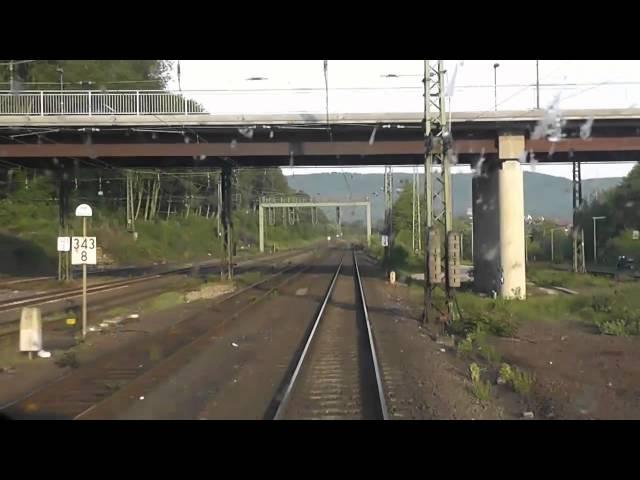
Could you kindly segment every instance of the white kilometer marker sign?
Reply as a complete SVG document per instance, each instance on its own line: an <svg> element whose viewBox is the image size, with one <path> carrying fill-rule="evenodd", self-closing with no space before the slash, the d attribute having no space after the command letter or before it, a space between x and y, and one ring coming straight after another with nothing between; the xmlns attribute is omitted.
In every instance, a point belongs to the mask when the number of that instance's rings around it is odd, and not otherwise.
<svg viewBox="0 0 640 480"><path fill-rule="evenodd" d="M76 209L75 213L77 217L82 217L83 229L83 237L72 237L72 264L81 264L83 271L82 313L82 332L83 340L86 336L87 322L87 264L96 264L96 237L87 237L86 226L86 218L92 216L92 210L90 206L86 204L81 204Z"/></svg>
<svg viewBox="0 0 640 480"><path fill-rule="evenodd" d="M71 238L69 237L58 237L57 240L57 251L60 252L67 252L71 250Z"/></svg>

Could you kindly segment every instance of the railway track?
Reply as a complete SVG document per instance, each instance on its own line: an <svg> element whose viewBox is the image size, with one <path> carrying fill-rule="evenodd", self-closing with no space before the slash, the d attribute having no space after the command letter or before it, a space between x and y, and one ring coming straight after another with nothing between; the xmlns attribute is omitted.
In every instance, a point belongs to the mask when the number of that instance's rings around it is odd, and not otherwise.
<svg viewBox="0 0 640 480"><path fill-rule="evenodd" d="M295 362L295 367L282 393L277 395L281 399L274 415L274 420L294 419L388 419L387 409L379 365L355 251L342 259L332 279L301 351Z"/></svg>
<svg viewBox="0 0 640 480"><path fill-rule="evenodd" d="M206 311L199 311L171 327L144 338L131 346L120 349L75 370L70 371L48 384L7 405L0 407L0 411L14 419L74 419L111 418L129 404L141 388L147 391L163 379L169 378L177 370L192 359L200 351L210 345L210 336L221 335L228 324L254 305L267 298L276 290L294 279L309 268L309 264L294 264L278 270L266 278L222 298Z"/></svg>
<svg viewBox="0 0 640 480"><path fill-rule="evenodd" d="M70 288L58 291L46 292L10 300L0 303L0 313L8 312L13 310L17 312L24 307L41 305L79 298L82 294L82 288ZM87 291L89 295L116 290L141 283L148 282L170 275L191 273L195 266L187 266L185 267L173 268L162 272L121 280L116 280L88 286ZM293 250L277 255L266 257L251 257L244 261L236 264L237 269L281 259L297 254L302 253L306 250ZM219 262L211 262L199 265L200 272L219 267ZM16 318L0 321L0 325L12 324L19 320L16 314Z"/></svg>

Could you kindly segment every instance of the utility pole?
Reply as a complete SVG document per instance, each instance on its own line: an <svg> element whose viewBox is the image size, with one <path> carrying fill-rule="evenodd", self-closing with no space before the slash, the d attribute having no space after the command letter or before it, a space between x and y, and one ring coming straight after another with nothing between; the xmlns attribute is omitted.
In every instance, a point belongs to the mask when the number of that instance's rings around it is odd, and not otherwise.
<svg viewBox="0 0 640 480"><path fill-rule="evenodd" d="M417 203L417 230L418 252L422 251L422 240L421 236L422 230L421 225L422 219L420 201L421 195L421 191L420 178L418 172L418 167L416 167L417 191L416 197Z"/></svg>
<svg viewBox="0 0 640 480"><path fill-rule="evenodd" d="M498 62L493 65L494 71L494 110L497 111L497 68L500 66Z"/></svg>
<svg viewBox="0 0 640 480"><path fill-rule="evenodd" d="M416 250L416 212L417 208L416 195L416 173L414 168L412 180L412 253L415 254Z"/></svg>
<svg viewBox="0 0 640 480"><path fill-rule="evenodd" d="M14 61L12 60L9 61L10 79L10 91L13 92L14 90Z"/></svg>
<svg viewBox="0 0 640 480"><path fill-rule="evenodd" d="M447 325L454 319L454 288L458 287L460 280L459 272L460 236L452 231L452 206L450 149L452 141L448 130L445 108L445 98L444 81L445 73L443 60L432 62L427 60L424 64L425 172L425 187L426 213L425 230L427 242L425 246L425 291L423 320L427 322L433 319L436 311ZM435 292L436 288L443 288L446 305L442 308L437 304ZM441 248L440 232L444 233L444 263L439 252ZM439 173L434 175L433 166L439 166Z"/></svg>
<svg viewBox="0 0 640 480"><path fill-rule="evenodd" d="M59 216L59 236L68 236L68 225L66 221L69 209L68 181L66 177L66 173L63 168L59 176L58 204ZM69 252L58 252L58 280L65 281L70 281L69 254Z"/></svg>
<svg viewBox="0 0 640 480"><path fill-rule="evenodd" d="M539 87L539 62L540 61L536 60L536 108L539 109L540 107Z"/></svg>
<svg viewBox="0 0 640 480"><path fill-rule="evenodd" d="M390 256L392 244L392 217L393 193L392 171L390 166L385 166L384 175L384 186L385 208L385 234L388 240L386 247L385 245L384 261L388 276L390 270Z"/></svg>
<svg viewBox="0 0 640 480"><path fill-rule="evenodd" d="M581 166L579 161L573 160L573 223L572 228L573 250L573 271L576 273L586 273L584 249L584 230L578 223L578 213L581 207L582 201ZM571 151L569 156L572 156Z"/></svg>
<svg viewBox="0 0 640 480"><path fill-rule="evenodd" d="M598 220L602 220L606 218L605 216L594 216L593 218L592 216L593 224L593 254L594 264L597 264L597 245L596 226L596 221Z"/></svg>

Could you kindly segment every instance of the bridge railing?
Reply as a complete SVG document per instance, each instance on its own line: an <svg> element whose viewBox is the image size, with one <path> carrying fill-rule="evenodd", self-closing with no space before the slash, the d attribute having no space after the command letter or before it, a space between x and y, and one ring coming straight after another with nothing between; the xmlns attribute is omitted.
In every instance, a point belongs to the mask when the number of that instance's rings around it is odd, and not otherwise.
<svg viewBox="0 0 640 480"><path fill-rule="evenodd" d="M283 88L164 91L158 90L44 90L0 91L0 116L64 116L147 115L244 114L256 113L267 114L307 114L316 119L323 119L327 108L334 113L422 112L423 107L423 87L397 85L364 87L334 87L327 93L324 88ZM534 110L538 104L545 109L559 97L561 109L612 108L629 108L640 105L640 82L603 82L592 84L540 84L539 89L534 85L499 85L495 88L487 85L456 85L448 107L451 111L482 112L513 110Z"/></svg>
<svg viewBox="0 0 640 480"><path fill-rule="evenodd" d="M194 100L175 92L165 91L24 91L18 92L0 91L0 115L27 115L31 116L72 115L92 116L99 115L156 115L160 114L183 115L206 113L204 107Z"/></svg>

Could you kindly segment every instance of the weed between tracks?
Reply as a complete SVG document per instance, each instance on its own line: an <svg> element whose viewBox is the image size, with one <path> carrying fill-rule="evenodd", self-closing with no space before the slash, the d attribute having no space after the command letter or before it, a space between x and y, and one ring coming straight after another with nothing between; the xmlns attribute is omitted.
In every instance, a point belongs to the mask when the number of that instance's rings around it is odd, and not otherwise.
<svg viewBox="0 0 640 480"><path fill-rule="evenodd" d="M79 363L75 352L65 352L63 356L55 361L56 365L62 368L66 367L75 368L79 368Z"/></svg>
<svg viewBox="0 0 640 480"><path fill-rule="evenodd" d="M482 402L488 401L491 397L491 386L488 381L482 380L481 375L481 369L478 364L474 362L469 366L471 381L471 392L476 398Z"/></svg>
<svg viewBox="0 0 640 480"><path fill-rule="evenodd" d="M535 380L534 375L519 369L506 363L503 363L500 368L499 377L505 383L511 386L515 392L523 396L528 396Z"/></svg>

